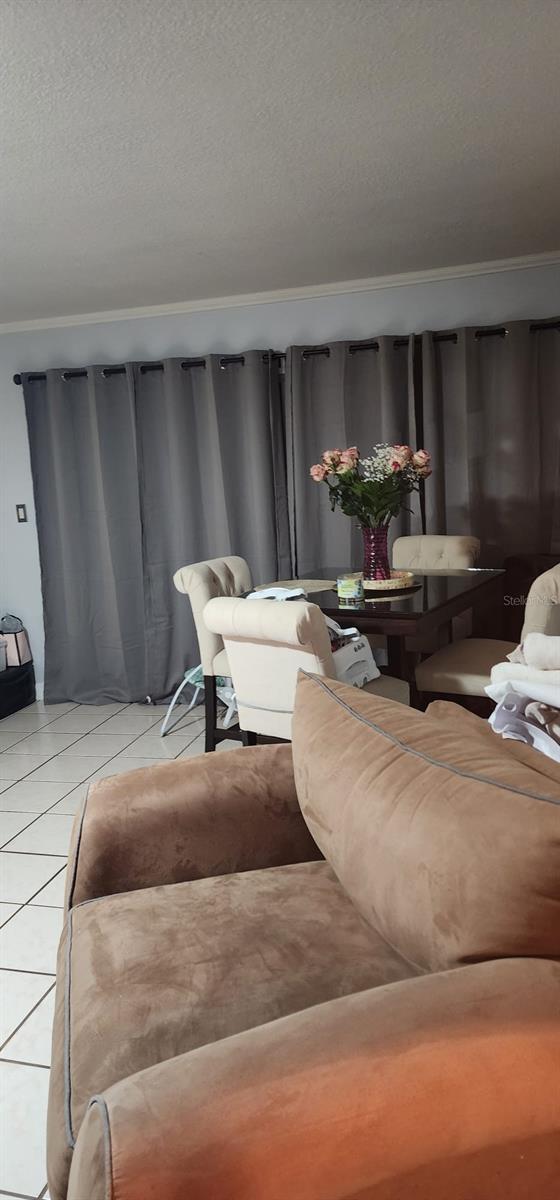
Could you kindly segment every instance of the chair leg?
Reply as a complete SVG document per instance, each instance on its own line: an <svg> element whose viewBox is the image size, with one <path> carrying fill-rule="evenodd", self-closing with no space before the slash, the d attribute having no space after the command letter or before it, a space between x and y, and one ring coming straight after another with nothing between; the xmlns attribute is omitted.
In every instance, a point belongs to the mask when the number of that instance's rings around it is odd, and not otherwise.
<svg viewBox="0 0 560 1200"><path fill-rule="evenodd" d="M217 705L216 682L215 676L204 676L205 712L205 751L210 752L214 751L216 747L217 717Z"/></svg>
<svg viewBox="0 0 560 1200"><path fill-rule="evenodd" d="M244 747L254 746L257 745L257 733L250 731L242 731L242 743Z"/></svg>

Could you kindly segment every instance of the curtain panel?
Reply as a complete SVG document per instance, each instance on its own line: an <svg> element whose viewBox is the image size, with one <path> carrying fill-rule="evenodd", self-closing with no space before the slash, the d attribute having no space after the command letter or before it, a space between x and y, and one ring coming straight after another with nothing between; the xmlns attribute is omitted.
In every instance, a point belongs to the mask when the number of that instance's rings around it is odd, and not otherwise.
<svg viewBox="0 0 560 1200"><path fill-rule="evenodd" d="M557 323L511 322L505 330L466 328L442 335L428 332L422 335L423 435L426 446L432 451L434 472L426 489L427 532L456 534L469 533L479 537L482 544L481 565L499 566L509 553L560 553L560 334Z"/></svg>
<svg viewBox="0 0 560 1200"><path fill-rule="evenodd" d="M308 471L326 449L357 445L363 455L377 442L417 444L414 375L414 339L413 335L403 338L383 337L361 342L337 342L321 348L290 347L286 367L286 435L291 544L295 571L303 578L316 570L360 569L363 558L360 530L339 511L331 512L327 488L312 481ZM391 523L391 536L421 531L419 498L414 496L412 517L406 513Z"/></svg>
<svg viewBox="0 0 560 1200"><path fill-rule="evenodd" d="M192 363L171 359L159 364L129 364L124 368L91 367L85 372L48 371L45 376L23 376L40 550L45 630L45 697L50 701L99 702L103 699L127 702L162 698L174 690L186 667L198 663L198 649L188 601L173 587L173 573L188 562L234 553L246 557L256 581L267 582L291 573L287 507L282 388L279 365L271 356L255 350L229 360L214 355Z"/></svg>

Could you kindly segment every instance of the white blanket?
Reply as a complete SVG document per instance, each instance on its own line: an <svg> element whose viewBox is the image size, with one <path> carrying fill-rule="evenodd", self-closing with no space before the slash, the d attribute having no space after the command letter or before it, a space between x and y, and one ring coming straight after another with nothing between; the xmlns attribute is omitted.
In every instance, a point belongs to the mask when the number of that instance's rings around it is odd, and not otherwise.
<svg viewBox="0 0 560 1200"><path fill-rule="evenodd" d="M538 671L523 664L501 663L492 668L490 685L485 690L489 697L498 703L508 691L512 691L531 699L560 708L560 671Z"/></svg>
<svg viewBox="0 0 560 1200"><path fill-rule="evenodd" d="M560 669L539 669L527 662L526 646L530 638L540 639L529 647L529 656L534 661L542 661L541 652L549 664L555 659L549 643L560 643L560 639L538 634L528 636L522 648L523 653L516 652L507 662L497 664L491 671L491 683L485 690L489 697L496 702L496 708L489 719L490 724L496 733L504 738L522 741L560 762Z"/></svg>

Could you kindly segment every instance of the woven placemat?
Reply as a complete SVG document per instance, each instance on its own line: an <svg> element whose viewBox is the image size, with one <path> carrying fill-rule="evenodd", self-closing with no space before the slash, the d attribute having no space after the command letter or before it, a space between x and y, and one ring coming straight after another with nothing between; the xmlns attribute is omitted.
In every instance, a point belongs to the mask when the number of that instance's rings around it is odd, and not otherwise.
<svg viewBox="0 0 560 1200"><path fill-rule="evenodd" d="M391 593L384 595L372 593L365 595L365 602L370 604L374 603L393 602L408 598L417 591L418 591L421 585L414 585L406 589L398 589Z"/></svg>

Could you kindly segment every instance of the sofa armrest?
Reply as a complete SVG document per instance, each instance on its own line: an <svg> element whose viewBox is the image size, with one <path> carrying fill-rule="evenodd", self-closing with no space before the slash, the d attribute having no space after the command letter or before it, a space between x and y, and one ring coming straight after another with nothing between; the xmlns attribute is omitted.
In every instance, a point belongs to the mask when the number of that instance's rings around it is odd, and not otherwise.
<svg viewBox="0 0 560 1200"><path fill-rule="evenodd" d="M307 829L300 810L294 785L291 745L273 745L217 753L145 768L101 780L91 787L74 826L67 885L67 908L98 896L205 877L317 859L322 856Z"/></svg>
<svg viewBox="0 0 560 1200"><path fill-rule="evenodd" d="M303 1200L404 1200L498 1200L554 1200L560 1175L560 1111L558 1107L560 964L551 961L512 959L479 964L397 983L331 1001L178 1057L124 1080L93 1101L80 1131L72 1164L68 1200L101 1200L107 1194L126 1200L155 1198L201 1200L285 1200L288 1196Z"/></svg>

